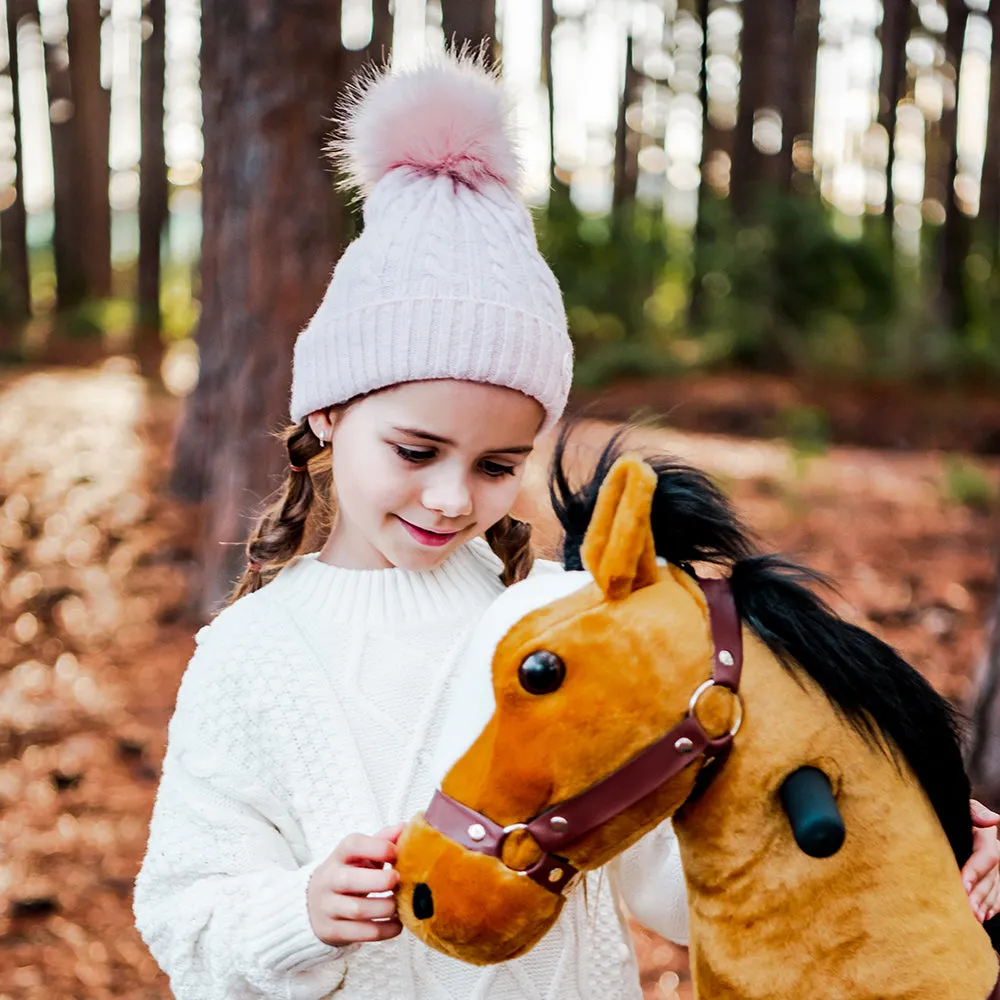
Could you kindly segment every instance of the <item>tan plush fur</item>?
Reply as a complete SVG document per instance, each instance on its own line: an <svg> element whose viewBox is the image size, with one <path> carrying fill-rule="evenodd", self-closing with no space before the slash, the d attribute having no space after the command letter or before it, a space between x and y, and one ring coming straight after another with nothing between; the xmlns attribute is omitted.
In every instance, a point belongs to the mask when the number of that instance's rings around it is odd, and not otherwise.
<svg viewBox="0 0 1000 1000"><path fill-rule="evenodd" d="M694 979L699 1000L975 1000L986 997L997 978L996 958L966 899L954 856L926 797L907 768L865 745L804 673L793 676L745 629L745 662L740 695L746 714L732 753L704 794L687 804L700 764L695 764L632 808L568 847L565 854L579 869L597 868L673 814L688 882ZM692 691L710 676L712 648L706 603L698 585L676 566L656 567L649 518L655 478L645 462L627 457L619 460L603 486L582 552L596 583L522 618L499 643L492 664L497 711L473 746L454 766L443 783L445 793L503 825L526 820L580 792L622 765L684 718ZM530 839L510 839L502 862L464 850L416 817L399 840L400 912L406 926L429 944L466 961L482 964L510 958L530 948L556 920L563 901L510 869L528 867L539 854ZM797 848L776 794L785 776L805 764L821 768L830 777L848 833L843 848L830 859L811 859ZM518 667L526 656L542 648L558 654L567 667L561 688L546 696L530 696L518 683ZM728 692L714 688L699 704L699 719L713 736L727 730L735 707ZM434 917L417 921L410 906L414 886L422 881L433 891Z"/></svg>
<svg viewBox="0 0 1000 1000"><path fill-rule="evenodd" d="M745 663L741 691L747 713L730 758L703 796L673 817L688 884L693 974L701 1000L790 1000L794 998L944 1000L986 998L996 980L998 967L989 940L972 913L951 848L924 794L904 764L900 772L885 755L870 749L832 711L823 694L806 675L791 676L755 638L744 629ZM842 849L828 859L813 859L798 850L777 797L778 787L790 772L805 764L819 767L830 777L848 835Z"/></svg>

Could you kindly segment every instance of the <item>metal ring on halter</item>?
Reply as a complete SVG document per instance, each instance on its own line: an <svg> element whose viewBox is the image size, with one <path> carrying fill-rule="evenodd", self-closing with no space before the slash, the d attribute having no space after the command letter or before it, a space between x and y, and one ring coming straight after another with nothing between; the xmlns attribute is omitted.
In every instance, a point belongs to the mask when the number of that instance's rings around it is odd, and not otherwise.
<svg viewBox="0 0 1000 1000"><path fill-rule="evenodd" d="M530 868L524 870L513 868L503 862L502 853L502 849L508 835L519 830L528 830L528 824L524 823L514 823L503 828L498 838L495 850L497 858L513 873L524 876L527 875Z"/></svg>
<svg viewBox="0 0 1000 1000"><path fill-rule="evenodd" d="M736 708L736 717L729 730L728 736L733 737L739 732L743 719L743 709L742 702L738 693L732 690L725 685L719 685L715 679L711 678L704 682L695 690L690 699L688 712L689 716L694 717L698 701L710 689L715 686L722 686L729 690L735 702Z"/></svg>

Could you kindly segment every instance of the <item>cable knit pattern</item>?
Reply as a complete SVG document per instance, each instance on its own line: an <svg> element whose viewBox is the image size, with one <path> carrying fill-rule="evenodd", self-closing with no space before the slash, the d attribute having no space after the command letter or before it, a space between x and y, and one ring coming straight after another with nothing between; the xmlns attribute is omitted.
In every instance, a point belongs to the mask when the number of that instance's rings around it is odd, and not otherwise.
<svg viewBox="0 0 1000 1000"><path fill-rule="evenodd" d="M316 313L295 344L291 415L296 422L311 411L396 383L439 378L455 378L512 387L538 400L546 410L545 427L551 427L562 413L572 378L572 350L557 282L537 250L530 215L513 193L498 186L487 195L459 187L448 177L416 177L397 169L379 183L365 207L366 230L344 253ZM383 195L393 210L384 212Z"/></svg>
<svg viewBox="0 0 1000 1000"><path fill-rule="evenodd" d="M544 431L560 418L571 386L573 351L557 280L539 253L531 217L517 194L507 170L498 170L495 161L471 176L455 166L475 158L485 145L502 149L501 159L517 161L505 135L500 82L480 67L445 57L440 65L377 80L359 99L353 135L343 146L347 160L354 158L353 146L394 145L394 136L379 134L399 122L399 116L374 113L392 91L402 94L415 117L430 115L437 125L428 126L423 161L404 156L361 157L383 163L379 171L364 170L364 230L340 258L322 301L295 344L290 413L295 423L311 412L387 386L410 381L452 378L510 387L538 400L545 410ZM463 117L469 111L460 91L472 83L484 98L489 111L478 124ZM434 163L434 148L460 153L454 146L463 135L473 156L444 155ZM418 98L427 87L427 100L442 107L425 107Z"/></svg>
<svg viewBox="0 0 1000 1000"><path fill-rule="evenodd" d="M348 832L371 832L423 809L433 792L430 762L445 714L453 709L451 679L471 629L501 590L498 561L483 542L475 540L428 574L398 570L354 571L330 567L309 556L297 558L268 586L239 600L203 629L179 691L147 851L135 888L136 924L180 1000L233 1000L264 997L286 1000L577 1000L640 1000L636 962L611 887L618 884L629 909L655 929L683 940L687 922L676 847L667 824L589 880L587 898L577 890L553 930L528 956L484 970L444 957L406 933L391 941L339 949L324 945L313 934L306 910L306 886L313 870Z"/></svg>

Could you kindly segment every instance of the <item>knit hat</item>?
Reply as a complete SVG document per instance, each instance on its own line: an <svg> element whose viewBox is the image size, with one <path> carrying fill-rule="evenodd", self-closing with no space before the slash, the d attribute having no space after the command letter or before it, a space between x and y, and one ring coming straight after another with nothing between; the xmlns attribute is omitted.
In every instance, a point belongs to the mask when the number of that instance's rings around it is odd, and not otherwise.
<svg viewBox="0 0 1000 1000"><path fill-rule="evenodd" d="M405 73L372 75L355 85L331 151L346 173L345 187L359 190L364 198L364 230L340 258L320 306L295 343L290 415L296 424L309 413L391 385L417 380L460 379L514 388L539 401L545 411L544 431L562 415L572 379L572 350L563 303L555 277L539 253L530 215L516 193L521 168L511 143L500 81L471 57L448 55L435 64Z"/></svg>

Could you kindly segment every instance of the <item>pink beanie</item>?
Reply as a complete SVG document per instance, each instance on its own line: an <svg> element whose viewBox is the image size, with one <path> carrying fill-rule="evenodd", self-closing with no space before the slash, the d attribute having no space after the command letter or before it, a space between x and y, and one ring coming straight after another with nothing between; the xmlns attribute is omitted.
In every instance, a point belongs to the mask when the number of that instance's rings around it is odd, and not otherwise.
<svg viewBox="0 0 1000 1000"><path fill-rule="evenodd" d="M342 122L342 136L332 149L347 173L346 185L364 194L364 231L341 256L321 304L295 344L290 414L296 423L309 413L400 382L435 379L461 379L510 387L538 400L545 410L544 430L551 427L563 413L571 382L573 357L562 299L555 278L538 251L530 215L518 197L519 163L508 136L501 82L472 59L447 55L437 64L406 73L377 75L358 85Z"/></svg>

